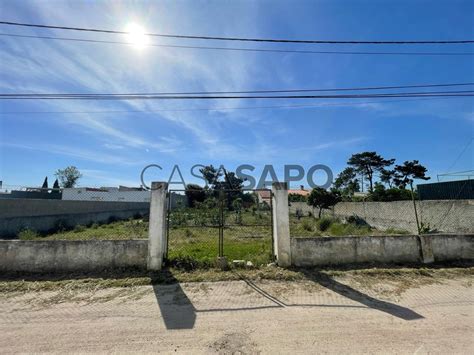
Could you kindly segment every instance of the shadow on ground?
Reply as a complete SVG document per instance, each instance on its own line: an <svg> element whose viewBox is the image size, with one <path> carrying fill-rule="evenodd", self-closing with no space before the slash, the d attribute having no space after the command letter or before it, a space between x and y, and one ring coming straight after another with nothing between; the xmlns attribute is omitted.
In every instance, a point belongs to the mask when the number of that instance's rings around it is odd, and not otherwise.
<svg viewBox="0 0 474 355"><path fill-rule="evenodd" d="M424 318L423 316L406 307L401 306L396 304L380 300L365 294L347 285L341 283L323 273L316 271L311 272L311 273L303 271L303 272L307 278L340 295L362 304L370 308L387 313L393 316L406 320L415 320Z"/></svg>
<svg viewBox="0 0 474 355"><path fill-rule="evenodd" d="M192 329L194 326L196 318L196 310L192 303L183 290L180 284L168 270L163 270L165 278L170 281L176 281L171 285L161 286L157 284L153 285L153 290L162 316L167 329Z"/></svg>

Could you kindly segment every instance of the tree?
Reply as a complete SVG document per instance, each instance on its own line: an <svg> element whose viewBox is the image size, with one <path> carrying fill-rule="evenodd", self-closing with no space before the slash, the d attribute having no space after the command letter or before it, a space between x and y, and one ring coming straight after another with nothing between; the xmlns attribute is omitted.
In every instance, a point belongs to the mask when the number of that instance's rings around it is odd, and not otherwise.
<svg viewBox="0 0 474 355"><path fill-rule="evenodd" d="M307 202L307 196L302 195L298 194L290 193L289 192L288 197L289 202Z"/></svg>
<svg viewBox="0 0 474 355"><path fill-rule="evenodd" d="M430 180L430 178L425 175L427 171L425 167L420 164L418 160L411 161L406 161L401 165L395 165L395 174L394 183L399 187L404 188L408 183L410 186L411 192L416 221L419 234L421 231L421 227L418 218L413 186L414 179Z"/></svg>
<svg viewBox="0 0 474 355"><path fill-rule="evenodd" d="M77 183L77 182L82 176L82 175L78 169L74 166L69 166L64 169L58 169L55 174L55 176L59 179L60 183L63 188L70 188L74 187Z"/></svg>
<svg viewBox="0 0 474 355"><path fill-rule="evenodd" d="M323 209L328 209L336 204L340 200L340 196L336 193L332 191L328 191L324 189L319 187L315 187L311 192L308 197L308 205L313 206L311 207L319 208L318 218L321 218L321 214Z"/></svg>
<svg viewBox="0 0 474 355"><path fill-rule="evenodd" d="M395 172L394 170L382 169L380 172L380 180L387 185L388 185L389 188L392 188L394 182Z"/></svg>
<svg viewBox="0 0 474 355"><path fill-rule="evenodd" d="M374 190L369 195L369 201L375 201L388 202L395 201L410 200L412 197L410 190L399 188L394 187L386 189L384 185L378 181L374 185Z"/></svg>
<svg viewBox="0 0 474 355"><path fill-rule="evenodd" d="M203 203L206 198L206 193L204 189L200 186L196 184L187 184L186 187L185 194L187 198L188 206L190 207L194 207L196 206L196 202Z"/></svg>
<svg viewBox="0 0 474 355"><path fill-rule="evenodd" d="M363 174L369 181L369 191L373 192L373 186L374 174L378 172L380 173L384 168L389 166L394 163L395 159L385 159L381 156L374 152L361 152L363 153L353 154L346 164L353 166L356 172Z"/></svg>
<svg viewBox="0 0 474 355"><path fill-rule="evenodd" d="M418 160L411 161L406 161L401 165L396 165L394 171L394 182L396 186L401 188L405 188L408 183L413 192L413 183L414 179L430 180L430 178L425 175L427 171L425 167L420 164Z"/></svg>
<svg viewBox="0 0 474 355"><path fill-rule="evenodd" d="M59 184L58 179L55 179L53 186L53 189L58 189L60 188Z"/></svg>
<svg viewBox="0 0 474 355"><path fill-rule="evenodd" d="M42 188L43 189L48 189L48 177L46 176L43 183Z"/></svg>
<svg viewBox="0 0 474 355"><path fill-rule="evenodd" d="M339 192L343 197L350 198L354 195L354 192L360 192L360 186L359 181L356 177L358 172L352 167L347 167L340 173L335 180L333 185L335 190Z"/></svg>
<svg viewBox="0 0 474 355"><path fill-rule="evenodd" d="M215 183L219 180L223 173L220 169L216 169L212 164L204 167L200 169L199 170L208 185L214 186Z"/></svg>
<svg viewBox="0 0 474 355"><path fill-rule="evenodd" d="M234 172L227 171L223 168L216 169L213 165L210 165L200 169L200 171L207 183L213 190L241 190L243 185L244 180L238 178ZM224 180L220 179L224 176Z"/></svg>

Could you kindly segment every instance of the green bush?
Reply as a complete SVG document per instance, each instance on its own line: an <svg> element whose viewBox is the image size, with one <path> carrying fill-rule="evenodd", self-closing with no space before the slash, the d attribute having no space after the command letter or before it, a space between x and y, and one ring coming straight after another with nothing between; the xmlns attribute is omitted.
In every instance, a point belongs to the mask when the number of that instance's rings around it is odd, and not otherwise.
<svg viewBox="0 0 474 355"><path fill-rule="evenodd" d="M78 233L82 232L86 230L86 227L82 225L76 225L74 228L74 233Z"/></svg>
<svg viewBox="0 0 474 355"><path fill-rule="evenodd" d="M301 225L304 230L309 231L313 231L313 225L310 221L305 219L305 220L302 221Z"/></svg>
<svg viewBox="0 0 474 355"><path fill-rule="evenodd" d="M24 229L18 233L18 238L21 240L33 240L39 238L40 236L37 232L29 229Z"/></svg>
<svg viewBox="0 0 474 355"><path fill-rule="evenodd" d="M353 216L349 216L346 220L349 224L352 224L358 226L369 226L369 224L362 218L356 215L351 215Z"/></svg>
<svg viewBox="0 0 474 355"><path fill-rule="evenodd" d="M322 217L318 222L318 229L323 232L327 230L331 225L333 222L332 218L326 217Z"/></svg>

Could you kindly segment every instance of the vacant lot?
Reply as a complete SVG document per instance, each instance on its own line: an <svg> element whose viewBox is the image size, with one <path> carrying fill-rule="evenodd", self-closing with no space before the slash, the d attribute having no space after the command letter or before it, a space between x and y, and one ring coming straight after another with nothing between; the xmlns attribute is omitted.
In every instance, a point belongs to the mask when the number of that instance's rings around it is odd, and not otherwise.
<svg viewBox="0 0 474 355"><path fill-rule="evenodd" d="M203 266L208 266L214 263L216 257L219 253L219 237L221 220L223 233L222 240L223 254L231 260L243 260L250 261L255 265L264 265L272 261L272 218L270 210L257 210L227 211L221 216L218 209L201 209L184 208L173 210L169 216L169 259L173 261L193 263ZM43 235L27 230L20 233L19 238L25 240L76 240L97 239L101 240L112 239L139 239L148 237L148 220L143 218L132 219L120 221L111 220L107 223L99 224L95 223L88 226L79 225L69 230L59 227L57 231ZM338 220L326 217L319 219L309 216L297 218L294 214L290 218L290 235L297 237L316 237L354 235L404 234L407 232L396 230L379 231L356 219L343 223Z"/></svg>
<svg viewBox="0 0 474 355"><path fill-rule="evenodd" d="M228 272L220 275L232 277L237 281L196 282L144 285L138 277L116 280L92 279L52 281L10 281L1 283L0 292L0 346L3 352L113 352L260 353L426 353L470 353L474 345L472 335L474 328L472 269L414 269L339 271L289 271L270 268L260 271ZM176 273L175 278L193 277L192 273Z"/></svg>

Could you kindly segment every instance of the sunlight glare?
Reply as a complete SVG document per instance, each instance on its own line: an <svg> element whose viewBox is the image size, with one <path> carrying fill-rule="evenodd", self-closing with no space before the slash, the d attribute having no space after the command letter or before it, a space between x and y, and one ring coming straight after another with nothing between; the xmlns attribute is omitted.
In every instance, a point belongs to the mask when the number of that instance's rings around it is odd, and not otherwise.
<svg viewBox="0 0 474 355"><path fill-rule="evenodd" d="M143 27L139 25L134 23L130 23L126 28L125 31L129 33L126 34L127 41L137 48L142 49L149 43L148 38L149 37L144 34L146 33Z"/></svg>

